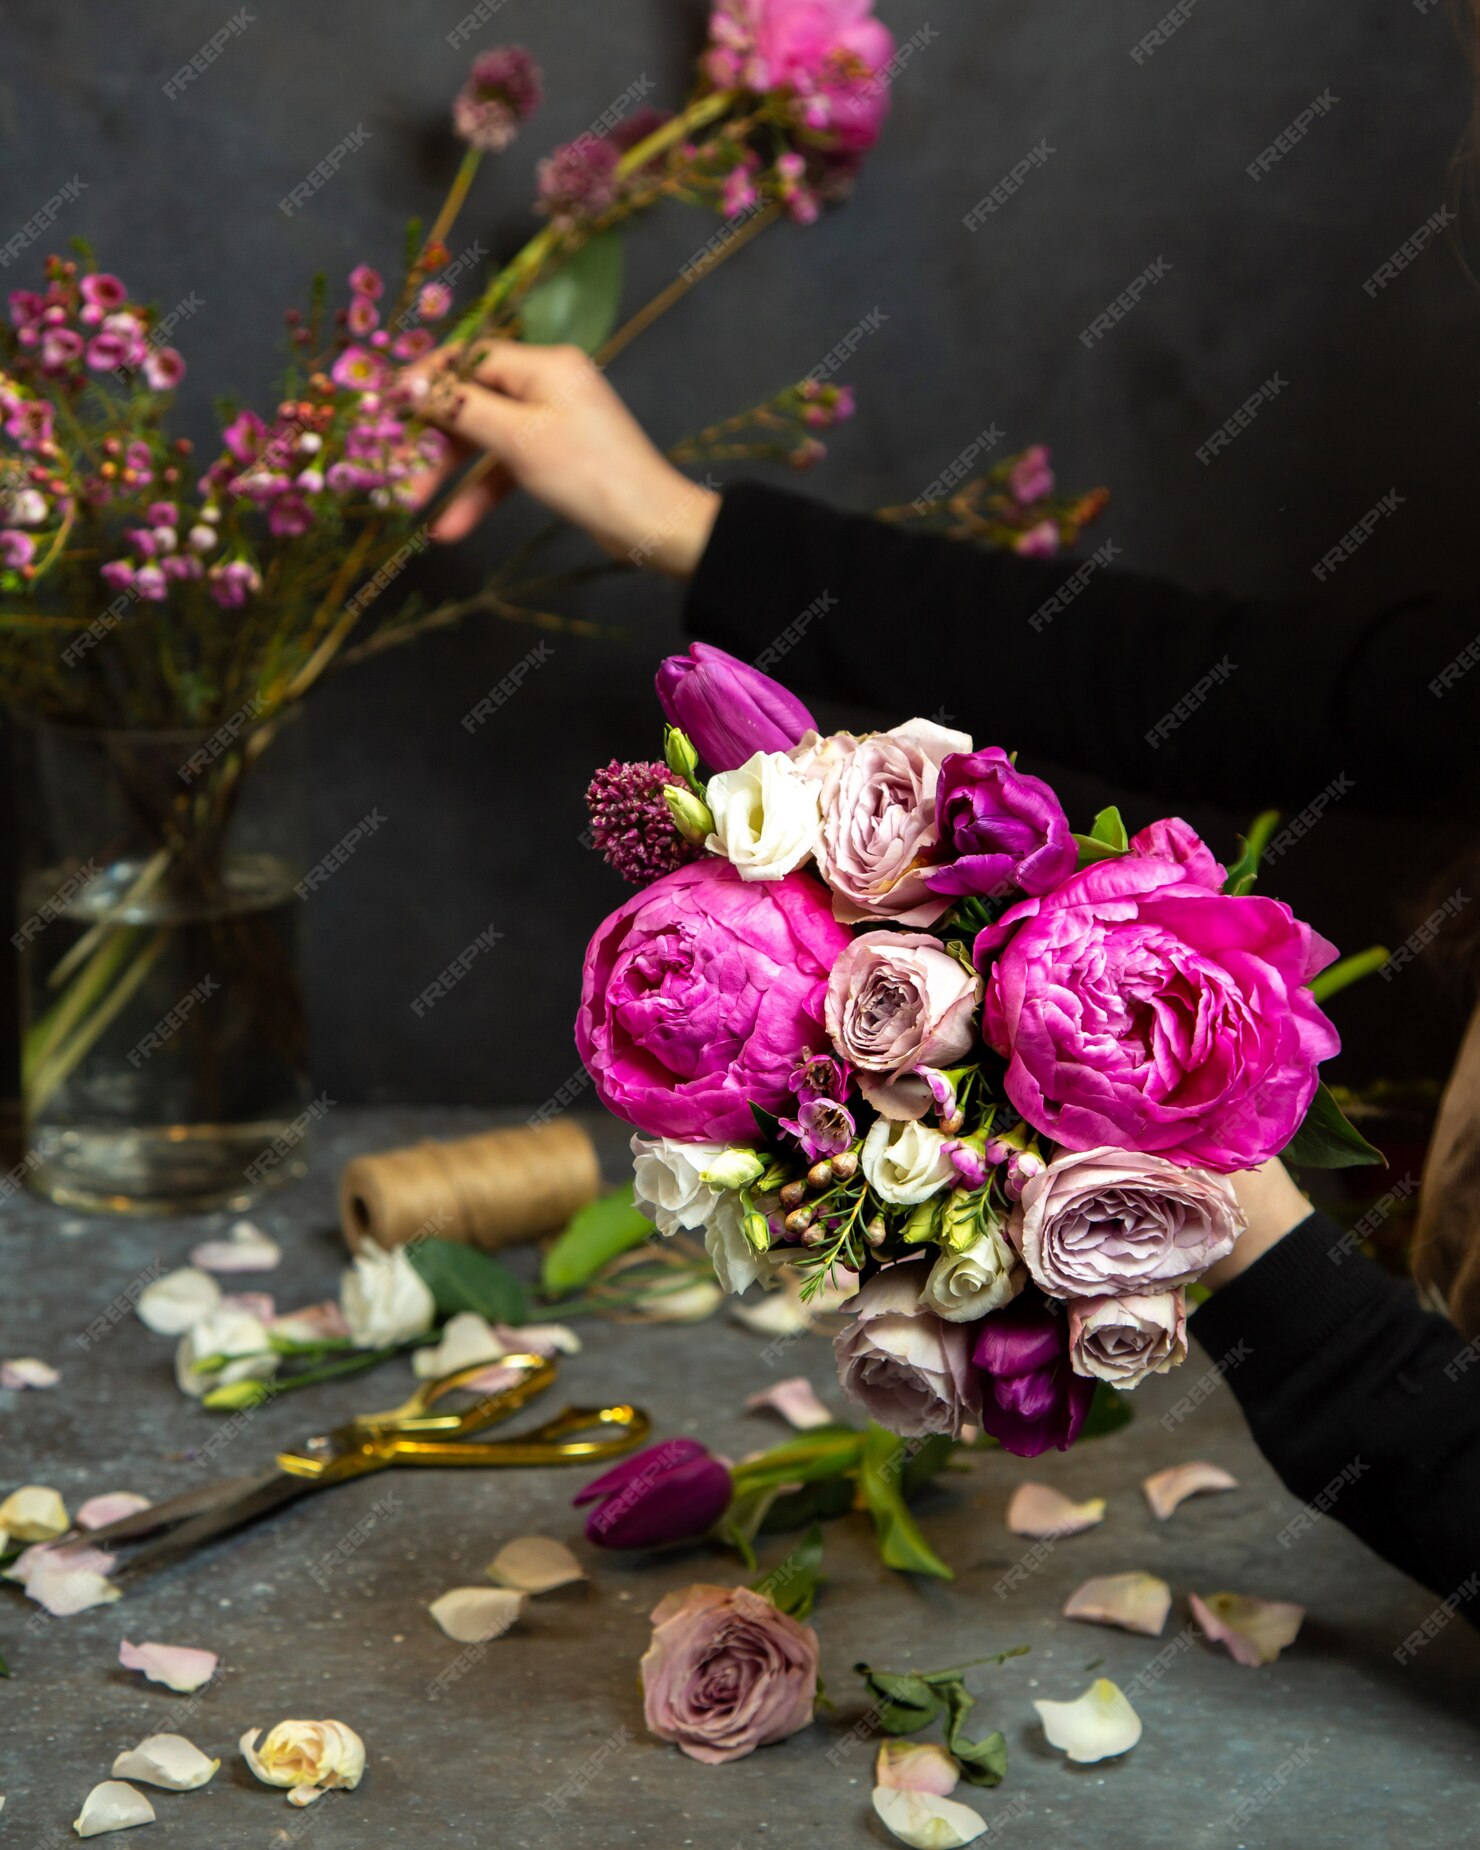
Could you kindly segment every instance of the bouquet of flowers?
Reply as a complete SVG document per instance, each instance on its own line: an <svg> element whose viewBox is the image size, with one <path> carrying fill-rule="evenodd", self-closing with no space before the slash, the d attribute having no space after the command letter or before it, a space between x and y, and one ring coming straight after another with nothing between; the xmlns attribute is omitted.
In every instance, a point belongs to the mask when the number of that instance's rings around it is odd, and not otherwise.
<svg viewBox="0 0 1480 1850"><path fill-rule="evenodd" d="M803 1293L856 1284L836 1349L841 1386L877 1423L906 1438L979 1428L1020 1456L1074 1443L1099 1388L1127 1389L1185 1359L1186 1293L1233 1245L1244 1224L1229 1176L1278 1155L1335 1165L1381 1159L1346 1120L1318 1072L1340 1043L1319 1002L1356 972L1284 903L1251 891L1274 816L1261 817L1231 868L1177 817L1129 834L1113 809L1076 834L1055 792L1002 750L920 717L878 734L820 736L806 708L783 686L718 649L700 643L661 667L656 687L669 722L664 763L608 768L592 783L593 840L641 889L597 929L586 958L576 1041L603 1103L634 1127L635 1198L663 1234L701 1227L720 1282L732 1292L800 1273Z"/></svg>

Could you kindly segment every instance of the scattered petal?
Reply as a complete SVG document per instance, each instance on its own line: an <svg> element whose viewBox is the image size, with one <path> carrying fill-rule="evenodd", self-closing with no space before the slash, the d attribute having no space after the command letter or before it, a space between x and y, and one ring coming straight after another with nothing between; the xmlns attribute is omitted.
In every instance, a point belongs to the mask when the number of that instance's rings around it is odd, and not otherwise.
<svg viewBox="0 0 1480 1850"><path fill-rule="evenodd" d="M288 1789L289 1802L300 1807L314 1802L324 1790L356 1788L364 1773L366 1756L364 1742L355 1730L340 1721L285 1720L272 1726L258 1750L259 1728L250 1729L240 1737L239 1747L255 1777L267 1784Z"/></svg>
<svg viewBox="0 0 1480 1850"><path fill-rule="evenodd" d="M312 1804L324 1795L324 1788L310 1784L298 1786L289 1790L287 1795L289 1804L299 1808L304 1808Z"/></svg>
<svg viewBox="0 0 1480 1850"><path fill-rule="evenodd" d="M190 1693L202 1687L214 1676L220 1661L218 1655L208 1650L149 1642L136 1645L124 1639L119 1646L119 1663L125 1669L142 1672L147 1679L182 1693Z"/></svg>
<svg viewBox="0 0 1480 1850"><path fill-rule="evenodd" d="M1143 1724L1119 1687L1107 1678L1099 1678L1078 1698L1069 1702L1035 1701L1048 1741L1075 1762L1085 1764L1124 1754L1140 1740Z"/></svg>
<svg viewBox="0 0 1480 1850"><path fill-rule="evenodd" d="M463 1385L465 1391L487 1394L499 1393L525 1378L524 1370L499 1362L494 1362L467 1377Z"/></svg>
<svg viewBox="0 0 1480 1850"><path fill-rule="evenodd" d="M441 1340L437 1345L415 1349L412 1354L413 1373L420 1379L436 1379L480 1363L496 1361L509 1352L489 1322L480 1313L465 1311L452 1315L443 1328Z"/></svg>
<svg viewBox="0 0 1480 1850"><path fill-rule="evenodd" d="M226 1240L205 1242L193 1248L190 1254L191 1265L209 1272L222 1273L257 1272L273 1270L279 1265L282 1255L280 1245L249 1221L242 1220L235 1223Z"/></svg>
<svg viewBox="0 0 1480 1850"><path fill-rule="evenodd" d="M220 1300L219 1310L241 1312L255 1318L264 1325L269 1325L276 1320L276 1305L272 1295L260 1292L243 1292L225 1296Z"/></svg>
<svg viewBox="0 0 1480 1850"><path fill-rule="evenodd" d="M560 1541L539 1535L515 1539L502 1548L486 1570L490 1578L502 1586L531 1594L538 1594L587 1578L578 1560L569 1548Z"/></svg>
<svg viewBox="0 0 1480 1850"><path fill-rule="evenodd" d="M805 1430L833 1423L833 1416L822 1402L807 1378L799 1376L785 1380L748 1397L745 1404L748 1410L768 1410L776 1412L795 1429Z"/></svg>
<svg viewBox="0 0 1480 1850"><path fill-rule="evenodd" d="M352 1334L337 1299L331 1299L304 1307L298 1311L279 1314L270 1321L270 1331L275 1336L297 1342L314 1342L329 1339L346 1339Z"/></svg>
<svg viewBox="0 0 1480 1850"><path fill-rule="evenodd" d="M78 1544L63 1548L41 1544L26 1550L9 1571L9 1577L21 1581L28 1597L54 1616L69 1616L119 1599L122 1592L106 1578L117 1557L102 1550Z"/></svg>
<svg viewBox="0 0 1480 1850"><path fill-rule="evenodd" d="M118 1831L154 1822L156 1815L149 1800L126 1782L119 1780L109 1780L96 1785L87 1796L79 1816L73 1823L73 1829L80 1838Z"/></svg>
<svg viewBox="0 0 1480 1850"><path fill-rule="evenodd" d="M578 1334L561 1324L552 1323L515 1326L497 1323L492 1328L507 1352L535 1353L547 1356L557 1353L572 1355L581 1352L582 1343Z"/></svg>
<svg viewBox="0 0 1480 1850"><path fill-rule="evenodd" d="M1221 1467L1204 1461L1197 1461L1167 1468L1143 1480L1142 1488L1154 1516L1161 1520L1167 1519L1183 1501L1195 1494L1238 1488L1237 1480Z"/></svg>
<svg viewBox="0 0 1480 1850"><path fill-rule="evenodd" d="M0 1530L4 1530L11 1541L35 1542L48 1540L66 1532L70 1524L64 1502L59 1493L50 1487L24 1486L11 1493L0 1505Z"/></svg>
<svg viewBox="0 0 1480 1850"><path fill-rule="evenodd" d="M943 1745L886 1738L881 1742L876 1759L875 1778L877 1787L932 1794L938 1797L948 1797L959 1782L959 1765Z"/></svg>
<svg viewBox="0 0 1480 1850"><path fill-rule="evenodd" d="M502 1635L520 1618L527 1602L527 1593L503 1588L464 1587L451 1589L431 1604L430 1613L443 1632L455 1641L464 1644L488 1642Z"/></svg>
<svg viewBox="0 0 1480 1850"><path fill-rule="evenodd" d="M134 1748L118 1755L111 1769L115 1778L131 1778L172 1791L195 1791L210 1782L222 1763L207 1756L186 1738L177 1734L167 1733L147 1737Z"/></svg>
<svg viewBox="0 0 1480 1850"><path fill-rule="evenodd" d="M44 1361L32 1356L0 1361L0 1388L15 1390L53 1388L60 1380L60 1371Z"/></svg>
<svg viewBox="0 0 1480 1850"><path fill-rule="evenodd" d="M155 1333L170 1336L182 1335L220 1304L222 1292L215 1279L199 1268L187 1267L169 1273L148 1286L139 1296L135 1309L141 1321Z"/></svg>
<svg viewBox="0 0 1480 1850"><path fill-rule="evenodd" d="M682 1323L703 1321L717 1310L725 1295L718 1282L700 1279L678 1290L654 1289L644 1294L632 1308L638 1321L655 1323Z"/></svg>
<svg viewBox="0 0 1480 1850"><path fill-rule="evenodd" d="M1093 1498L1077 1504L1051 1486L1025 1481L1014 1493L1007 1511L1007 1526L1013 1533L1038 1539L1064 1539L1103 1522L1106 1506L1105 1498Z"/></svg>
<svg viewBox="0 0 1480 1850"><path fill-rule="evenodd" d="M881 1785L874 1789L873 1803L876 1814L896 1839L919 1850L954 1850L973 1841L987 1829L985 1820L972 1808L948 1798L913 1790L903 1790Z"/></svg>
<svg viewBox="0 0 1480 1850"><path fill-rule="evenodd" d="M1189 1593L1191 1611L1209 1640L1223 1645L1236 1662L1251 1667L1274 1663L1283 1649L1294 1642L1305 1615L1305 1608L1296 1604L1220 1591L1206 1596Z"/></svg>
<svg viewBox="0 0 1480 1850"><path fill-rule="evenodd" d="M1062 1609L1064 1617L1119 1627L1154 1637L1163 1631L1171 1604L1171 1589L1165 1581L1146 1572L1129 1572L1086 1580L1069 1598Z"/></svg>
<svg viewBox="0 0 1480 1850"><path fill-rule="evenodd" d="M77 1511L75 1520L77 1528L85 1530L101 1529L130 1515L151 1507L150 1499L134 1493L120 1491L100 1494L87 1500Z"/></svg>

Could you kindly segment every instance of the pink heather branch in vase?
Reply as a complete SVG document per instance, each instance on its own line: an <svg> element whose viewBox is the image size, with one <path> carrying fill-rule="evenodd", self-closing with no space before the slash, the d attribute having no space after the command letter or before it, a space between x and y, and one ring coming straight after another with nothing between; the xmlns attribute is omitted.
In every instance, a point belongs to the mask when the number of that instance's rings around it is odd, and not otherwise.
<svg viewBox="0 0 1480 1850"><path fill-rule="evenodd" d="M956 1434L971 1423L1023 1456L1075 1442L1099 1385L1127 1389L1185 1359L1185 1290L1230 1252L1245 1224L1227 1175L1294 1148L1302 1160L1369 1160L1319 1077L1340 1043L1309 986L1337 953L1280 901L1253 894L1257 849L1227 869L1184 820L1161 818L1131 838L1113 810L1076 835L1055 792L1005 752L918 718L877 734L820 736L801 702L760 672L699 643L657 672L668 732L670 839L699 856L651 881L598 929L587 956L577 1040L603 1103L637 1127L638 1201L665 1234L702 1227L722 1285L738 1290L798 1273L804 1298L828 1283L858 1280L836 1348L841 1386L873 1419L899 1435ZM1029 457L1022 492L1040 491L1044 459Z"/></svg>

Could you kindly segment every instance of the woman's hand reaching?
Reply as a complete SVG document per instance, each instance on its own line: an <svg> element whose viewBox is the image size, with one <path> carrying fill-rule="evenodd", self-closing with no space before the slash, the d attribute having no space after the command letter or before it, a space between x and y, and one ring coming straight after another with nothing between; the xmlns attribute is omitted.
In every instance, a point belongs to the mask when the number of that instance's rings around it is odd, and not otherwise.
<svg viewBox="0 0 1480 1850"><path fill-rule="evenodd" d="M533 346L515 341L494 341L469 379L455 376L455 355L444 351L407 370L408 380L425 382L419 413L453 439L454 454L446 467L421 477L416 486L426 501L473 456L483 453L493 465L455 494L433 523L433 539L459 541L515 488L523 488L552 511L579 526L612 555L680 577L690 576L702 555L718 510L718 494L693 482L663 457L593 361L580 348Z"/></svg>

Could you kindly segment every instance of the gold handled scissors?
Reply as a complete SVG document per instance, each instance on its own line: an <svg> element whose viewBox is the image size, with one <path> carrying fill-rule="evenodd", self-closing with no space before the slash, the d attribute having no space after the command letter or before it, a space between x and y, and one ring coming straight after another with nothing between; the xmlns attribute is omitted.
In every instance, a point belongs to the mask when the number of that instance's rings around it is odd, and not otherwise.
<svg viewBox="0 0 1480 1850"><path fill-rule="evenodd" d="M558 1370L553 1359L533 1354L508 1354L493 1364L484 1362L421 1385L403 1405L382 1413L364 1415L277 1455L272 1469L199 1488L83 1534L71 1534L53 1546L64 1547L78 1541L105 1548L148 1535L155 1536L109 1576L117 1586L129 1587L187 1557L214 1539L307 1493L394 1465L511 1466L601 1461L639 1445L651 1429L647 1414L633 1406L569 1407L536 1429L510 1438L471 1443L469 1437L507 1419L552 1383ZM518 1370L519 1379L497 1391L480 1393L466 1384L493 1368ZM475 1401L456 1409L439 1405L461 1390L477 1393Z"/></svg>

